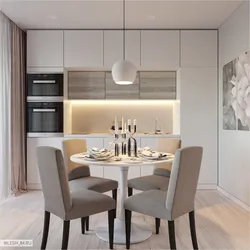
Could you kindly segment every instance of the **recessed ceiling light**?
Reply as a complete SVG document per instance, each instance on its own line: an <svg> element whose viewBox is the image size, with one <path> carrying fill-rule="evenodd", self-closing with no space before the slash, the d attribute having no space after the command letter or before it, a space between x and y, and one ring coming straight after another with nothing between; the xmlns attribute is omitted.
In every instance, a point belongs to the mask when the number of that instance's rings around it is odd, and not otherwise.
<svg viewBox="0 0 250 250"><path fill-rule="evenodd" d="M154 15L148 15L147 18L149 20L155 20L156 18L156 16Z"/></svg>

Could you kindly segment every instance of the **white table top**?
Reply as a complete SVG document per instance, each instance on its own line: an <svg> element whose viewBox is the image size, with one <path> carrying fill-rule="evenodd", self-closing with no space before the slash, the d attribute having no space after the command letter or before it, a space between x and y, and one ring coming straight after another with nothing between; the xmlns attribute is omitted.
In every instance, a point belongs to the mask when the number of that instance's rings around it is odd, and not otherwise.
<svg viewBox="0 0 250 250"><path fill-rule="evenodd" d="M121 161L111 161L113 160L105 161L93 161L87 160L82 157L79 157L79 154L74 154L76 155L72 155L70 158L71 161L76 163L88 165L92 165L111 166L120 166L118 167L125 166L136 166L149 165L153 165L163 163L169 163L173 162L174 158L174 155L165 159L161 160L149 160L142 158L140 158L138 159L142 161L140 162L132 162L134 161L128 162L130 157L122 155L118 156L121 158Z"/></svg>

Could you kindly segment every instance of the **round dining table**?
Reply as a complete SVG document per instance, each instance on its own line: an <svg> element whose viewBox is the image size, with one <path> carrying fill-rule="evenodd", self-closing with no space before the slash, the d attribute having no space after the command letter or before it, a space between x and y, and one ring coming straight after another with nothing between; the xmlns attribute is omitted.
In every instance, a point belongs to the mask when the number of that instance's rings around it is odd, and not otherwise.
<svg viewBox="0 0 250 250"><path fill-rule="evenodd" d="M70 157L71 161L77 163L87 165L91 165L107 167L114 167L120 169L120 178L119 182L120 194L120 198L118 201L120 204L120 208L119 217L115 219L114 230L114 244L126 244L125 231L125 211L123 206L124 202L127 197L127 187L128 173L129 167L137 167L149 165L153 165L163 163L169 163L173 162L174 157L173 155L163 159L151 160L146 159L142 158L138 158L138 160L130 160L130 157L122 155L123 156L119 156L120 160L118 161L110 159L106 161L90 161L79 154L75 154ZM152 230L148 224L142 222L138 223L131 222L131 244L138 243L143 241L149 238L152 234ZM108 242L109 240L108 226L107 223L104 223L96 228L96 235L101 239Z"/></svg>

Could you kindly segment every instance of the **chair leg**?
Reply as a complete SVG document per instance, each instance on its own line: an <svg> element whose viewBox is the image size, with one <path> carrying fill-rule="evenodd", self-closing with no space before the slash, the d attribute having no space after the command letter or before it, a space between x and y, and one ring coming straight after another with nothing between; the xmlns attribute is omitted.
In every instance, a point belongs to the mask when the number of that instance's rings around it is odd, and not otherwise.
<svg viewBox="0 0 250 250"><path fill-rule="evenodd" d="M89 216L85 218L85 221L86 231L89 231Z"/></svg>
<svg viewBox="0 0 250 250"><path fill-rule="evenodd" d="M193 246L193 249L198 250L198 246L196 233L195 220L195 215L194 211L191 211L189 214L190 229L192 242Z"/></svg>
<svg viewBox="0 0 250 250"><path fill-rule="evenodd" d="M128 187L128 197L132 196L133 194L133 188Z"/></svg>
<svg viewBox="0 0 250 250"><path fill-rule="evenodd" d="M170 246L170 247L172 250L176 250L176 246L175 235L175 228L174 221L168 221L169 236Z"/></svg>
<svg viewBox="0 0 250 250"><path fill-rule="evenodd" d="M155 218L156 234L159 234L160 222L160 218Z"/></svg>
<svg viewBox="0 0 250 250"><path fill-rule="evenodd" d="M112 190L112 198L117 201L117 189L113 189L115 190ZM115 215L114 215L116 219L116 208L115 210Z"/></svg>
<svg viewBox="0 0 250 250"><path fill-rule="evenodd" d="M50 217L50 213L47 211L45 211L44 216L44 221L43 236L41 245L41 249L46 249L46 247L48 236L49 231Z"/></svg>
<svg viewBox="0 0 250 250"><path fill-rule="evenodd" d="M113 245L114 233L114 225L115 213L115 209L113 210L109 210L108 213L108 217L109 233L109 243L110 249L113 249Z"/></svg>
<svg viewBox="0 0 250 250"><path fill-rule="evenodd" d="M87 217L83 217L82 219L81 217L81 228L82 234L85 234L85 230L86 220Z"/></svg>
<svg viewBox="0 0 250 250"><path fill-rule="evenodd" d="M62 244L62 248L60 249L67 249L68 245L69 234L70 226L70 221L64 221L63 230L63 235Z"/></svg>
<svg viewBox="0 0 250 250"><path fill-rule="evenodd" d="M131 228L131 218L132 212L130 210L126 210L125 208L125 223L126 239L126 249L130 249L130 244Z"/></svg>

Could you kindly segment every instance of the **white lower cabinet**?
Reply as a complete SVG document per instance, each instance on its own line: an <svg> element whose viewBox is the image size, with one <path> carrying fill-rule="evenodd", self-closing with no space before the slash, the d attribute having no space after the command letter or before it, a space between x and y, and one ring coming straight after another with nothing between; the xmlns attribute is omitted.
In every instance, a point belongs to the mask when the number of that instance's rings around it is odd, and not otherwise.
<svg viewBox="0 0 250 250"><path fill-rule="evenodd" d="M29 189L40 189L41 187L39 172L37 164L36 151L37 147L42 146L48 146L57 148L62 149L62 139L64 138L27 138L27 184Z"/></svg>

